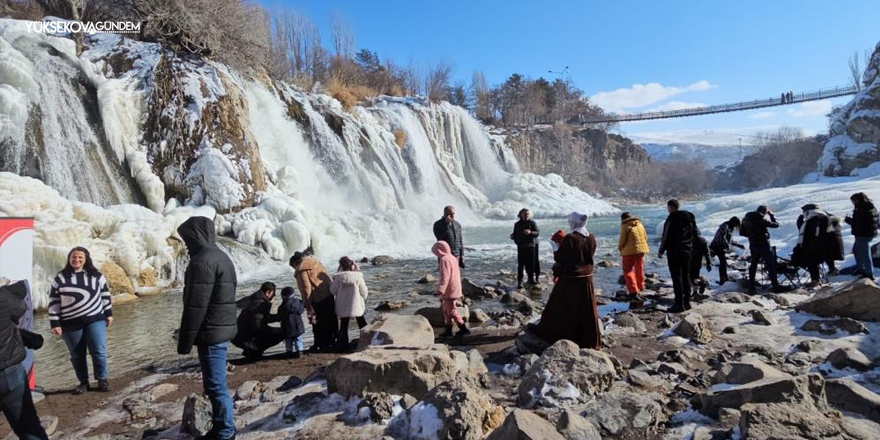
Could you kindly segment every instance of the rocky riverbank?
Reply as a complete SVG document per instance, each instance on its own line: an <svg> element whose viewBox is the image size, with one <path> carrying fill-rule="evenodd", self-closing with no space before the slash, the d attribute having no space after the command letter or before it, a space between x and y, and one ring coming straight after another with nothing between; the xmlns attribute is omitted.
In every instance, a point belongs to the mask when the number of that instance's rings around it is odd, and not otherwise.
<svg viewBox="0 0 880 440"><path fill-rule="evenodd" d="M295 360L271 358L253 364L231 361L229 383L236 399L236 417L241 439L592 439L811 439L864 440L880 438L880 371L877 367L880 327L880 287L869 281L837 278L834 284L814 292L798 290L781 295L747 296L734 283L708 293L705 299L684 315L664 313L671 302L671 289L666 281L653 277L644 305L605 317L604 351L581 349L566 340L549 346L522 329L526 323L540 315L542 291L515 293L492 286L471 285L466 290L474 308L497 301L505 307L486 316L473 309L470 317L488 320L467 337L448 340L436 339L427 311L414 315L382 314L363 332L355 353L314 355ZM196 365L141 372L113 381L114 393L51 394L38 404L39 411L58 439L186 439L207 429L210 411L206 400L198 396L202 385Z"/></svg>

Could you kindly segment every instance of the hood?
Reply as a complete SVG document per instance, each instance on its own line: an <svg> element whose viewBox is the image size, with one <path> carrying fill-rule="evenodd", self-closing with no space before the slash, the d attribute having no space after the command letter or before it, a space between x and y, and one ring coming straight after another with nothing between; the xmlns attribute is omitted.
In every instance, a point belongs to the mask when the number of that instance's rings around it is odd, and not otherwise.
<svg viewBox="0 0 880 440"><path fill-rule="evenodd" d="M205 217L191 217L178 227L177 231L187 247L189 254L192 255L205 248L214 247L216 240L214 224L212 220Z"/></svg>
<svg viewBox="0 0 880 440"><path fill-rule="evenodd" d="M630 217L622 221L622 224L626 225L627 223L631 224L628 226L636 226L640 221L641 220L637 217Z"/></svg>
<svg viewBox="0 0 880 440"><path fill-rule="evenodd" d="M356 271L345 271L337 273L333 279L344 284L357 284L363 277L363 273Z"/></svg>
<svg viewBox="0 0 880 440"><path fill-rule="evenodd" d="M319 262L315 259L311 257L305 257L302 261L297 268L297 272L302 272L314 270L319 270Z"/></svg>
<svg viewBox="0 0 880 440"><path fill-rule="evenodd" d="M438 241L433 245L431 250L434 255L440 258L445 257L443 256L451 255L451 249L448 243L444 241Z"/></svg>
<svg viewBox="0 0 880 440"><path fill-rule="evenodd" d="M23 300L27 295L27 285L25 281L20 281L4 286L0 287L0 294L10 294L19 300Z"/></svg>
<svg viewBox="0 0 880 440"><path fill-rule="evenodd" d="M295 291L293 287L287 286L288 287L284 287L281 291L281 297L284 298L288 298L294 295Z"/></svg>

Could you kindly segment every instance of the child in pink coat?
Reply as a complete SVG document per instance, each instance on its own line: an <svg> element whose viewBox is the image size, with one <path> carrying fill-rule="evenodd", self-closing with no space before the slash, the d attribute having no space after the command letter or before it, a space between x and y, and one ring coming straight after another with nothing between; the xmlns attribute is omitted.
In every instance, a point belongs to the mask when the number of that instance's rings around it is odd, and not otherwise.
<svg viewBox="0 0 880 440"><path fill-rule="evenodd" d="M450 246L445 241L437 241L432 248L432 252L438 257L439 263L439 280L437 289L437 293L441 301L441 307L444 315L445 323L445 332L440 335L442 337L448 337L453 336L452 330L454 321L458 326L460 330L454 335L457 337L466 335L470 333L464 322L463 318L459 315L456 306L456 301L462 297L462 289L461 278L458 259L451 252Z"/></svg>

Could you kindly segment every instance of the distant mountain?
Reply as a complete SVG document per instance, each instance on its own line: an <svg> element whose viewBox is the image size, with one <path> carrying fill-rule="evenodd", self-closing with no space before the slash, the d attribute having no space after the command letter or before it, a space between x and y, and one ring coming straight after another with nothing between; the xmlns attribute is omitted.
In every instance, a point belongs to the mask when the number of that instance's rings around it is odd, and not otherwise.
<svg viewBox="0 0 880 440"><path fill-rule="evenodd" d="M642 143L641 146L653 160L664 162L701 157L709 168L727 165L741 160L741 158L756 153L758 148L748 145L717 145L719 146L693 143Z"/></svg>

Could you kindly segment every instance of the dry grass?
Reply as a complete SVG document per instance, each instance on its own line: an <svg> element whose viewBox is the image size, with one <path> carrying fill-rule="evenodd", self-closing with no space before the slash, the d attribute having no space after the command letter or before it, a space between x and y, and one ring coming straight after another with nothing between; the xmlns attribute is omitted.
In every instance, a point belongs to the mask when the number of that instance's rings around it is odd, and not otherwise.
<svg viewBox="0 0 880 440"><path fill-rule="evenodd" d="M401 151L405 147L407 139L407 135L405 131L401 129L394 129L393 131L395 142Z"/></svg>
<svg viewBox="0 0 880 440"><path fill-rule="evenodd" d="M369 99L378 95L374 89L363 85L349 85L335 77L329 80L325 87L325 91L331 96L339 101L342 105L344 109L349 110L359 103L369 101Z"/></svg>
<svg viewBox="0 0 880 440"><path fill-rule="evenodd" d="M41 20L45 15L42 7L35 0L0 0L0 17L15 19L36 21L37 20Z"/></svg>

